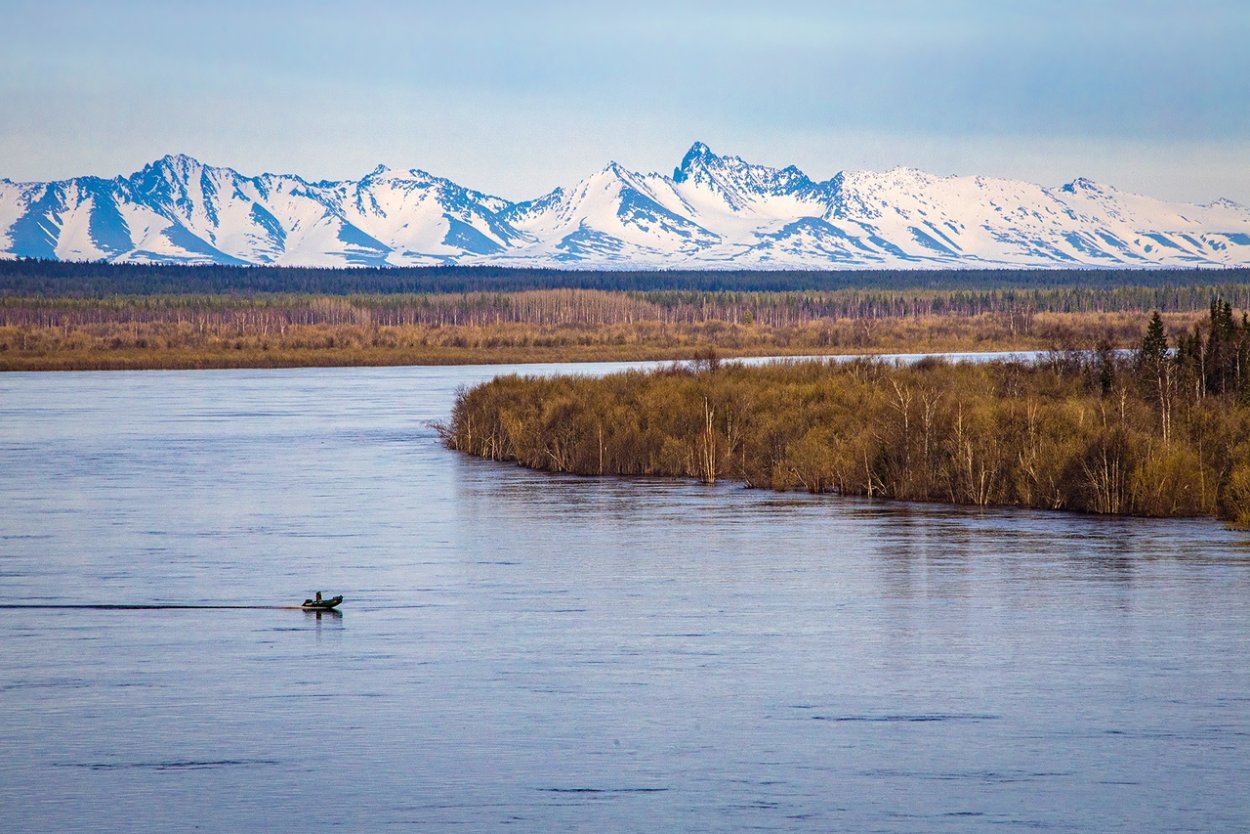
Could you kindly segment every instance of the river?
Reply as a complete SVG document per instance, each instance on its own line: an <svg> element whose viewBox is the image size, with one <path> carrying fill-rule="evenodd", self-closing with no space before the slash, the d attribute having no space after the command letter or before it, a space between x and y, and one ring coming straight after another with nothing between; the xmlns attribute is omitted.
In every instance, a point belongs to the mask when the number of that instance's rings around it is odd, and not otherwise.
<svg viewBox="0 0 1250 834"><path fill-rule="evenodd" d="M838 499L666 481L566 478L466 458L441 448L429 421L447 417L457 387L513 370L560 371L548 366L14 374L0 375L0 588L9 603L50 607L0 608L0 813L12 831L365 831L828 832L1223 832L1250 831L1250 538L1209 520L1156 521ZM341 617L278 608L109 610L57 607L98 603L286 606L319 591L345 595ZM610 365L566 367L600 374Z"/></svg>

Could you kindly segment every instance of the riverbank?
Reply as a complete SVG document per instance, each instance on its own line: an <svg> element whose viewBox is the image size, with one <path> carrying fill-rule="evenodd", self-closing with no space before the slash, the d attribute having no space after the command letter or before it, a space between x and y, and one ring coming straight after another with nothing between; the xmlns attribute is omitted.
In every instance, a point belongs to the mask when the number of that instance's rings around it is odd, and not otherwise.
<svg viewBox="0 0 1250 834"><path fill-rule="evenodd" d="M924 312L918 298L899 300L784 294L644 297L622 293L569 290L498 295L345 298L312 296L257 297L124 297L93 299L0 299L0 370L102 370L542 363L687 359L712 351L723 357L891 353L933 353L1044 350L1099 343L1126 348L1138 338L1148 314L1137 310L1033 312L1009 305L986 312L980 300L969 312ZM1174 333L1190 329L1202 316L1196 311L1165 313L1166 324Z"/></svg>
<svg viewBox="0 0 1250 834"><path fill-rule="evenodd" d="M1006 505L1097 513L1174 517L1212 515L1242 524L1250 522L1250 400L1241 388L1217 389L1212 372L1217 356L1233 356L1218 341L1199 342L1197 358L1186 348L1172 358L1128 359L1109 354L1057 354L1042 363L993 362L952 364L932 359L904 367L866 360L843 363L806 362L752 367L706 362L702 369L676 368L619 374L599 379L502 377L462 393L442 434L449 447L473 455L542 470L580 474L694 478L708 483L731 478L751 487L977 505Z"/></svg>

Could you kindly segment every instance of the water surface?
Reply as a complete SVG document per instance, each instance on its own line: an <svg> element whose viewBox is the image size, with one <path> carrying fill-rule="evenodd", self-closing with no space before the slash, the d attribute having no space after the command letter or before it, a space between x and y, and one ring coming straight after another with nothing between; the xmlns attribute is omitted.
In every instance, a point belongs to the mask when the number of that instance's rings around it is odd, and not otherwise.
<svg viewBox="0 0 1250 834"><path fill-rule="evenodd" d="M0 375L0 586L6 599L47 606L99 602L286 605L319 590L346 595L342 617L287 610L168 610L0 609L0 811L13 831L304 831L311 817L323 828L352 831L1204 831L1250 831L1250 549L1247 538L1209 521L1155 521L848 500L659 481L556 477L464 458L440 448L428 420L446 418L456 388L511 369L497 367L36 374Z"/></svg>

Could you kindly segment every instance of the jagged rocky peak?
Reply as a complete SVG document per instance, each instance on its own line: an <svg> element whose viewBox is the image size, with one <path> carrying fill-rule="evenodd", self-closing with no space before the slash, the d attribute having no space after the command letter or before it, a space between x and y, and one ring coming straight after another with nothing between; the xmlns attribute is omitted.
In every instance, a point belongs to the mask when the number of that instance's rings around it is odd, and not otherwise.
<svg viewBox="0 0 1250 834"><path fill-rule="evenodd" d="M1204 207L1211 208L1219 208L1235 210L1244 212L1250 210L1247 206L1225 197L1221 197L1205 205Z"/></svg>
<svg viewBox="0 0 1250 834"><path fill-rule="evenodd" d="M695 141L682 159L678 167L674 169L673 180L678 183L686 182L696 168L706 168L710 163L720 160L703 141Z"/></svg>
<svg viewBox="0 0 1250 834"><path fill-rule="evenodd" d="M156 169L170 172L177 175L184 176L194 169L206 167L196 158L184 153L167 154L144 168L149 169Z"/></svg>
<svg viewBox="0 0 1250 834"><path fill-rule="evenodd" d="M232 182L236 183L248 179L232 168L215 166L203 162L193 156L183 153L166 155L144 166L142 170L126 178L138 187L147 188L183 190L189 183L196 182L213 183L217 186Z"/></svg>
<svg viewBox="0 0 1250 834"><path fill-rule="evenodd" d="M679 167L674 170L673 181L679 184L688 182L704 186L723 193L733 207L739 207L743 199L750 199L750 195L758 196L765 195L792 194L813 187L813 182L794 164L781 169L750 163L735 155L723 156L717 155L703 142L697 140L683 158Z"/></svg>
<svg viewBox="0 0 1250 834"><path fill-rule="evenodd" d="M809 177L795 165L789 165L784 168L776 171L773 180L776 187L784 190L791 191L810 187L814 184Z"/></svg>
<svg viewBox="0 0 1250 834"><path fill-rule="evenodd" d="M419 168L403 169L395 169L385 164L378 164L372 171L360 180L361 183L384 182L395 182L414 183L420 185L433 185L442 184L453 185L450 181Z"/></svg>
<svg viewBox="0 0 1250 834"><path fill-rule="evenodd" d="M178 167L186 167L192 163L198 163L197 159L185 153L180 152L166 154L156 161L169 166Z"/></svg>
<svg viewBox="0 0 1250 834"><path fill-rule="evenodd" d="M708 145L700 140L696 140L692 144L686 155L687 160L692 157L705 158L716 158L716 154L713 153Z"/></svg>
<svg viewBox="0 0 1250 834"><path fill-rule="evenodd" d="M168 154L148 164L128 178L130 185L139 193L145 195L147 199L161 205L171 201L185 199L186 183L195 178L192 172L193 166L199 166L198 161L184 154Z"/></svg>
<svg viewBox="0 0 1250 834"><path fill-rule="evenodd" d="M1066 193L1074 194L1083 192L1087 193L1098 194L1104 193L1105 188L1091 179L1080 176L1070 182L1063 185L1061 190Z"/></svg>

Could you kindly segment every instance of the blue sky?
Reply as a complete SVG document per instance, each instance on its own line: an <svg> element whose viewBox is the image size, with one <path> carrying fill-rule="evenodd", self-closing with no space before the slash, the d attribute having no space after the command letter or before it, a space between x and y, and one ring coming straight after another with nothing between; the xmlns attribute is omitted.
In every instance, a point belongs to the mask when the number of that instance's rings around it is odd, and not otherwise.
<svg viewBox="0 0 1250 834"><path fill-rule="evenodd" d="M512 199L531 197L586 175L613 160L635 169L669 171L695 139L758 163L796 164L818 179L845 169L915 166L938 174L980 173L1057 184L1081 175L1149 195L1204 202L1224 195L1250 205L1250 4L1243 2L880 2L874 3L790 2L473 3L317 2L35 2L0 0L5 70L0 79L0 176L21 180L127 173L168 152L182 152L250 174L277 170L317 178L359 177L378 163L421 168Z"/></svg>

